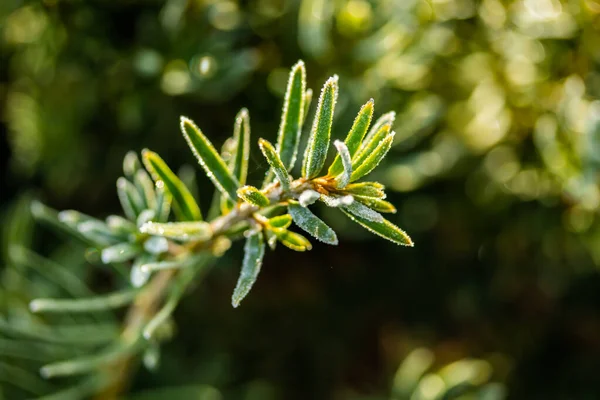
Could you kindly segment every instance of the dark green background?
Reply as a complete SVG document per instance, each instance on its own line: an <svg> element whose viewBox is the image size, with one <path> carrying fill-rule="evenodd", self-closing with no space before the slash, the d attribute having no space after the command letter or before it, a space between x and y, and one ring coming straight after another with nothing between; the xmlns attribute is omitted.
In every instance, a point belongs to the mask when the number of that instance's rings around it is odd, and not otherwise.
<svg viewBox="0 0 600 400"><path fill-rule="evenodd" d="M317 208L317 212L337 230L341 243L337 248L315 243L312 252L296 253L283 247L267 253L261 275L251 294L237 310L231 307L230 298L241 263L241 246L238 242L180 304L175 314L178 334L163 347L161 367L153 374L140 368L133 381L132 391L180 385L209 384L221 391L224 398L262 399L389 398L396 369L410 351L425 346L435 353L435 368L467 357L487 360L494 371L489 380L505 385L509 399L594 399L600 397L600 277L594 255L598 247L597 210L576 195L569 183L585 175L585 188L598 187L594 148L580 137L598 137L594 125L578 132L557 107L546 104L573 75L583 84L582 100L591 103L600 94L598 16L599 4L592 1L562 1L562 12L573 17L575 30L564 37L535 37L526 39L544 48L544 60L537 63L535 81L517 89L506 76L506 61L495 38L503 32L518 32L515 47L527 36L515 21L525 12L512 2L503 3L509 16L501 27L490 26L480 14L485 2L448 1L457 7L456 14L428 13L428 1L402 7L392 2L353 2L368 5L371 17L355 26L343 21L348 1L337 2L321 36L310 23L298 24L300 1L243 1L238 4L233 27L224 28L215 20L220 1L5 1L0 4L0 113L2 179L0 197L6 226L19 199L36 197L55 209L76 209L101 218L120 210L114 187L125 151L146 148L159 152L172 167L196 164L177 128L179 115L189 116L218 147L230 136L235 115L244 105L250 112L253 140L249 182L259 185L266 167L255 143L259 137L275 140L287 70L300 58L306 61L309 85L317 94L323 81L334 72L340 74L340 93L333 136L343 138L359 106L374 96L377 116L391 108L404 115L395 128L415 138L397 145L374 177L394 182L393 166L409 164L449 136L462 149L455 160L412 189L389 191L389 199L400 211L390 219L408 231L417 245L413 248L396 247L345 222L334 209ZM490 54L490 66L512 118L506 134L496 143L483 148L470 147L465 135L469 121L460 107L475 91L457 71L466 58L476 53ZM485 168L486 155L500 146L517 156L521 170L529 167L549 182L551 190L528 193L494 181ZM559 121L559 138L569 163L564 177L549 168L532 134L542 115L551 115ZM385 24L412 26L408 47L396 44L382 53L368 57L360 43ZM379 59L414 53L414 64L426 69L427 79L411 85L396 65L388 67L401 83L368 74ZM191 77L186 93L166 93L161 82L172 61L181 60ZM453 33L447 49L433 54L420 39L434 27ZM47 230L36 228L31 242L36 251L52 257L59 242ZM409 111L413 102L432 94L438 102L425 108L433 115L423 121ZM154 72L144 74L135 65L149 49L164 61ZM197 167L200 204L206 211L214 190ZM213 76L196 75L198 56L213 56L218 65ZM110 273L90 272L92 285L103 291L110 285ZM165 9L183 4L182 12L170 26L164 20ZM23 39L17 27L40 26L41 31ZM300 46L302 32L314 38ZM573 214L585 222L573 229ZM320 51L318 43L330 43L329 51ZM26 121L36 121L36 130L29 129Z"/></svg>

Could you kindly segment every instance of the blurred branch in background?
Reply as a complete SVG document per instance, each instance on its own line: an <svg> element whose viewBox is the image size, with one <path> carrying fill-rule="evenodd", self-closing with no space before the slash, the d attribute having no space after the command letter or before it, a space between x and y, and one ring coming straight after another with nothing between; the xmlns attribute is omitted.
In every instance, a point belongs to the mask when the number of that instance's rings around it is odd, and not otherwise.
<svg viewBox="0 0 600 400"><path fill-rule="evenodd" d="M434 353L430 349L424 348L416 348L407 355L397 371L394 380L392 391L392 399L414 399L424 400L446 398L452 398L471 395L477 399L503 399L506 395L504 385L490 381L493 371L489 362L485 360L465 358L440 367L434 371L430 371L435 361Z"/></svg>

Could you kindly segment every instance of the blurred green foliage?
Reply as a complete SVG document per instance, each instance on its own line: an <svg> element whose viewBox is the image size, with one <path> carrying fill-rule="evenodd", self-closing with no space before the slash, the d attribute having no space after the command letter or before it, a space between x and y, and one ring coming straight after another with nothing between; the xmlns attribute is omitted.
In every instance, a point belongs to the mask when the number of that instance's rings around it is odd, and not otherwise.
<svg viewBox="0 0 600 400"><path fill-rule="evenodd" d="M133 382L133 392L186 385L182 390L201 391L199 398L284 399L305 398L484 398L598 398L597 372L600 367L600 241L598 168L600 124L600 3L595 0L390 0L108 1L3 1L0 5L0 93L2 128L6 133L2 203L4 214L2 313L30 318L25 307L33 297L56 295L61 286L22 265L41 266L25 248L33 248L100 290L114 283L112 275L41 229L33 230L25 194L34 187L56 208L77 208L94 215L107 215L118 207L113 185L126 150L150 147L159 150L172 166L193 163L174 127L180 113L194 118L219 145L230 133L230 121L242 105L250 107L254 132L272 140L279 121L272 119L273 104L280 104L289 67L300 57L307 61L309 88L336 72L342 82L333 138L342 138L360 106L371 97L377 98L376 115L396 109L396 144L376 177L388 185L399 211L394 221L412 233L417 246L410 253L379 242L332 214L321 216L346 237L335 250L318 246L300 257L280 249L264 266L262 278L245 307L231 311L229 297L241 255L239 247L228 253L213 273L184 301L174 317L179 326L154 375L142 370ZM11 383L45 392L48 384L36 376L37 359L18 364L0 350L0 364ZM466 394L451 393L442 366L477 359L484 365ZM413 393L398 387L401 368L413 371ZM6 398L18 398L22 393L0 381ZM207 180L200 178L200 192L209 187ZM248 181L263 179L253 170Z"/></svg>

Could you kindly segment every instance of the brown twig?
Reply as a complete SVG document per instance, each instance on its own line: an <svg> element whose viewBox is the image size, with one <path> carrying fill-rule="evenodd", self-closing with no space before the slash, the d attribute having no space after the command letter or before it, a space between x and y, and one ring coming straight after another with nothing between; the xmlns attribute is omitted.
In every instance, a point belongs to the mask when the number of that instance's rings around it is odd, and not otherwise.
<svg viewBox="0 0 600 400"><path fill-rule="evenodd" d="M136 299L127 312L121 337L125 342L132 342L140 340L144 328L159 309L171 282L182 272L177 270L164 270L153 276ZM211 249L211 245L230 228L238 223L249 220L256 220L254 214L259 211L259 207L245 203L238 203L234 209L227 214L217 218L210 222L212 234L210 239L199 242L191 242L184 245L171 244L168 253L168 258L181 257L187 253L194 254ZM114 400L127 389L136 354L125 355L118 363L109 366L108 374L117 377L112 384L95 396L96 400ZM292 182L290 192L283 193L278 183L271 184L264 190L264 194L270 199L272 204L277 204L288 198L297 198L301 192L319 184L303 179Z"/></svg>
<svg viewBox="0 0 600 400"><path fill-rule="evenodd" d="M129 309L125 318L124 329L122 335L123 340L131 341L136 340L142 330L149 320L156 312L172 279L176 274L176 270L165 270L157 274L153 277L140 295ZM119 364L110 366L110 375L118 377L110 386L96 396L97 400L110 400L114 399L127 388L131 368L134 360L133 356L128 356L123 358Z"/></svg>

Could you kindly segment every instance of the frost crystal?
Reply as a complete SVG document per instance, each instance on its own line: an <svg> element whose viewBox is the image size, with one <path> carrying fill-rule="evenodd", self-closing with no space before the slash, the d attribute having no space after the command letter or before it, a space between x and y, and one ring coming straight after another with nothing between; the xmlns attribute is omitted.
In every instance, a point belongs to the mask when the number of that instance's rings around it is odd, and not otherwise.
<svg viewBox="0 0 600 400"><path fill-rule="evenodd" d="M309 189L302 192L298 200L301 205L305 207L312 204L317 201L320 197L321 195L317 192L313 190Z"/></svg>

